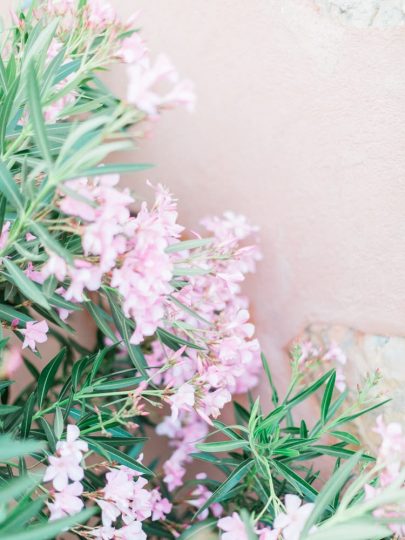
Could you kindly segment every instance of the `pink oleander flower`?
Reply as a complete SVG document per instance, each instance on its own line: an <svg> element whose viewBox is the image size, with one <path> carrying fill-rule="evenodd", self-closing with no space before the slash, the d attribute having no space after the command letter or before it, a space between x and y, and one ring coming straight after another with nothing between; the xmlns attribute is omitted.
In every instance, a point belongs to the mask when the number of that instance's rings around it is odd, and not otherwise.
<svg viewBox="0 0 405 540"><path fill-rule="evenodd" d="M152 521L156 521L165 519L166 515L170 513L172 509L172 505L167 498L163 498L158 488L151 491Z"/></svg>
<svg viewBox="0 0 405 540"><path fill-rule="evenodd" d="M165 55L159 55L152 66L148 57L144 58L139 62L128 67L129 82L128 87L128 101L133 104L148 115L152 117L157 115L160 107L171 106L178 104L184 105L191 109L195 100L195 96L193 92L191 83L187 81L178 82L179 78L178 74L173 65ZM163 81L175 86L165 94L161 95L155 90L156 86Z"/></svg>
<svg viewBox="0 0 405 540"><path fill-rule="evenodd" d="M92 529L88 534L99 540L112 540L114 537L116 529L114 527L108 526L104 526L100 527L97 527Z"/></svg>
<svg viewBox="0 0 405 540"><path fill-rule="evenodd" d="M378 415L376 422L377 426L373 430L381 436L381 442L378 453L378 463L385 467L380 474L380 483L384 488L389 485L396 479L401 468L401 464L405 461L405 435L400 424L396 422L392 422L386 425L382 415Z"/></svg>
<svg viewBox="0 0 405 540"><path fill-rule="evenodd" d="M144 57L148 50L143 39L140 37L139 33L135 32L130 37L126 38L121 42L119 50L117 51L117 55L119 59L128 64L133 64L140 61Z"/></svg>
<svg viewBox="0 0 405 540"><path fill-rule="evenodd" d="M24 336L23 348L30 347L32 351L36 352L36 344L46 342L48 338L47 333L49 329L47 322L44 320L39 322L34 321L30 321L26 323L26 328L20 331Z"/></svg>
<svg viewBox="0 0 405 540"><path fill-rule="evenodd" d="M280 536L280 535L279 531L275 529L266 528L258 531L259 535L259 540L279 540Z"/></svg>
<svg viewBox="0 0 405 540"><path fill-rule="evenodd" d="M88 445L86 441L79 440L80 434L79 428L75 425L71 424L67 426L67 431L66 440L58 441L56 445L56 450L59 455L64 457L71 456L79 462L82 461L83 453L88 451Z"/></svg>
<svg viewBox="0 0 405 540"><path fill-rule="evenodd" d="M72 515L76 514L82 510L84 504L80 496L83 492L83 485L79 482L73 482L65 487L63 491L54 493L54 502L50 503L48 501L47 505L50 511L50 521Z"/></svg>
<svg viewBox="0 0 405 540"><path fill-rule="evenodd" d="M184 465L191 461L190 454L196 450L196 444L207 436L208 430L207 423L200 418L194 410L186 413L181 412L179 418L174 421L171 417L166 417L162 423L157 426L156 431L158 435L167 435L171 440L170 445L176 448L170 458L166 460L163 466L165 475L164 480L170 491L182 485L184 475L186 471Z"/></svg>
<svg viewBox="0 0 405 540"><path fill-rule="evenodd" d="M49 253L49 257L45 264L42 268L41 273L43 280L47 279L49 276L54 275L59 281L63 281L65 279L67 272L67 266L66 261L55 253Z"/></svg>
<svg viewBox="0 0 405 540"><path fill-rule="evenodd" d="M40 271L35 270L34 266L33 266L32 262L29 262L25 271L24 272L28 278L36 283L41 284L43 284L45 280L46 279L42 273L42 270Z"/></svg>
<svg viewBox="0 0 405 540"><path fill-rule="evenodd" d="M69 274L71 278L71 282L65 294L65 299L80 302L83 300L83 293L86 288L91 291L97 291L101 286L103 273L100 268L84 260L76 259L74 262L74 267L70 267Z"/></svg>
<svg viewBox="0 0 405 540"><path fill-rule="evenodd" d="M277 515L274 521L274 529L282 529L283 539L286 540L298 540L302 531L306 521L313 510L314 504L310 503L302 504L302 500L297 495L287 494L285 497L285 505L286 513L282 512Z"/></svg>
<svg viewBox="0 0 405 540"><path fill-rule="evenodd" d="M103 30L107 28L117 22L117 15L114 9L110 3L105 0L87 0L87 3L85 12L86 22L88 26L94 29L99 30Z"/></svg>
<svg viewBox="0 0 405 540"><path fill-rule="evenodd" d="M49 456L49 461L50 465L46 469L44 477L44 482L52 481L54 488L58 491L64 491L68 485L69 479L75 482L80 482L84 476L84 472L78 461L74 455L68 455L59 457L53 456Z"/></svg>
<svg viewBox="0 0 405 540"><path fill-rule="evenodd" d="M142 524L138 521L134 521L129 524L119 529L116 529L114 538L117 540L147 540L147 537L145 533L142 529Z"/></svg>
<svg viewBox="0 0 405 540"><path fill-rule="evenodd" d="M248 537L245 525L237 512L233 512L232 516L228 516L220 519L217 523L218 528L224 531L221 536L221 540L248 540Z"/></svg>
<svg viewBox="0 0 405 540"><path fill-rule="evenodd" d="M11 224L11 222L10 221L6 221L3 225L2 230L0 234L0 249L2 249L6 246L8 239L9 232Z"/></svg>
<svg viewBox="0 0 405 540"><path fill-rule="evenodd" d="M11 378L16 371L22 366L23 360L20 347L13 345L4 351L2 364L0 368L0 377Z"/></svg>
<svg viewBox="0 0 405 540"><path fill-rule="evenodd" d="M191 495L193 498L187 502L198 509L202 507L212 494L212 493L204 484L199 484L196 489L192 491ZM209 514L210 509L213 515L213 516L219 518L223 512L223 507L218 503L213 503L211 506L200 513L197 519L202 520L206 519ZM200 473L196 475L196 479L199 480L205 479L208 476L204 473Z"/></svg>
<svg viewBox="0 0 405 540"><path fill-rule="evenodd" d="M310 340L304 342L299 344L300 349L300 353L301 353L299 358L298 363L302 366L308 359L316 357L319 355L319 349L314 346Z"/></svg>
<svg viewBox="0 0 405 540"><path fill-rule="evenodd" d="M195 401L195 387L188 383L183 383L176 391L168 400L171 406L173 420L177 420L180 410L189 410L194 405Z"/></svg>

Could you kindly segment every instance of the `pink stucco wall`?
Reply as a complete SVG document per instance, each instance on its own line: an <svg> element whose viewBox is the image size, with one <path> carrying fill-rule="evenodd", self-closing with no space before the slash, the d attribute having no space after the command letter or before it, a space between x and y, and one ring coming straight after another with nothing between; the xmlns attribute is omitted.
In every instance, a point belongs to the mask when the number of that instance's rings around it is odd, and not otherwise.
<svg viewBox="0 0 405 540"><path fill-rule="evenodd" d="M257 277L249 285L262 344L282 373L285 368L279 351L307 323L317 321L346 324L371 333L405 335L405 218L405 72L404 68L405 28L361 29L345 26L319 13L310 0L231 0L196 2L185 0L141 0L135 4L143 9L141 20L152 50L165 50L182 72L194 79L199 100L194 116L176 112L166 116L140 153L142 158L159 164L150 176L167 182L180 198L181 219L192 227L200 215L230 209L244 213L261 226L264 258ZM115 0L122 12L129 12L123 1Z"/></svg>
<svg viewBox="0 0 405 540"><path fill-rule="evenodd" d="M162 118L153 138L143 144L135 159L155 162L159 166L148 175L154 180L165 181L180 199L181 221L193 227L200 216L229 209L244 213L261 226L264 259L256 279L249 284L256 319L264 349L283 373L286 368L280 350L306 323L318 321L347 324L372 333L405 335L405 218L405 108L405 27L381 29L347 27L318 12L311 0L206 0L202 2L186 0L138 0L134 3L122 0L112 1L124 16L141 7L143 11L140 21L152 51L166 51L180 71L194 80L199 100L195 115L175 111ZM123 90L125 82L121 76L111 78L116 90ZM147 175L138 175L130 184L137 189Z"/></svg>

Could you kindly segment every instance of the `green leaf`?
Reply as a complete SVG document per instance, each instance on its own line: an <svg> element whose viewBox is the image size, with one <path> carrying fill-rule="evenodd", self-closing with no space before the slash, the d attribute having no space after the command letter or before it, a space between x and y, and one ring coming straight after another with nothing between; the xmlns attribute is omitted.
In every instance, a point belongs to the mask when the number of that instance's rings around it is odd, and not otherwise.
<svg viewBox="0 0 405 540"><path fill-rule="evenodd" d="M63 348L46 366L41 373L38 382L38 404L39 408L41 408L47 395L48 391L52 385L56 374L61 363L65 356L66 352L66 348Z"/></svg>
<svg viewBox="0 0 405 540"><path fill-rule="evenodd" d="M262 352L261 354L261 358L262 364L264 369L269 383L272 390L272 401L275 407L276 406L277 406L279 401L278 394L277 390L273 381L273 380L268 362L264 354Z"/></svg>
<svg viewBox="0 0 405 540"><path fill-rule="evenodd" d="M146 437L123 437L113 436L109 437L101 436L83 436L82 438L90 443L93 442L107 442L108 445L115 446L131 446L135 444L143 443L149 439Z"/></svg>
<svg viewBox="0 0 405 540"><path fill-rule="evenodd" d="M0 304L0 319L4 320L8 322L12 322L17 319L19 322L19 326L25 326L26 323L33 320L32 317L9 306L4 304Z"/></svg>
<svg viewBox="0 0 405 540"><path fill-rule="evenodd" d="M286 403L290 408L294 407L299 403L306 399L311 395L330 378L335 371L336 370L332 369L325 374L323 376L310 386L297 394L291 399Z"/></svg>
<svg viewBox="0 0 405 540"><path fill-rule="evenodd" d="M19 85L20 79L18 76L14 81L6 95L0 111L0 148L1 154L4 154L6 149L6 132L14 102Z"/></svg>
<svg viewBox="0 0 405 540"><path fill-rule="evenodd" d="M83 170L71 178L75 178L85 176L87 177L92 176L98 176L112 174L119 174L135 172L146 170L152 168L154 165L146 163L145 164L139 163L126 163L122 164L116 163L111 163L111 164L95 167Z"/></svg>
<svg viewBox="0 0 405 540"><path fill-rule="evenodd" d="M14 208L20 213L22 213L24 209L24 203L22 195L16 183L4 163L0 159L0 191L7 199L12 206Z"/></svg>
<svg viewBox="0 0 405 540"><path fill-rule="evenodd" d="M92 317L95 322L97 326L105 336L109 338L113 343L117 342L117 338L113 331L108 324L106 317L107 315L102 308L95 304L90 300L86 300L84 303L85 308L86 308Z"/></svg>
<svg viewBox="0 0 405 540"><path fill-rule="evenodd" d="M45 418L41 417L37 419L46 437L51 453L55 453L56 447L57 439L54 432L52 428Z"/></svg>
<svg viewBox="0 0 405 540"><path fill-rule="evenodd" d="M314 507L305 524L302 534L304 535L308 533L314 525L318 523L333 501L336 496L341 490L349 478L353 470L359 462L361 457L360 452L351 456L349 460L342 465L337 470L328 480L318 495L316 499Z"/></svg>
<svg viewBox="0 0 405 540"><path fill-rule="evenodd" d="M3 258L2 261L8 273L11 280L14 284L21 292L25 296L32 301L45 309L50 310L51 308L46 298L42 293L40 289L29 279L21 269L10 260L6 258Z"/></svg>
<svg viewBox="0 0 405 540"><path fill-rule="evenodd" d="M31 222L30 227L31 231L38 237L44 246L50 252L52 252L58 255L67 262L71 265L73 264L73 258L71 253L67 250L48 232L46 228L39 223Z"/></svg>
<svg viewBox="0 0 405 540"><path fill-rule="evenodd" d="M122 312L121 308L117 305L117 297L114 290L106 287L103 287L107 296L112 313L112 315L118 331L123 339L128 350L129 356L134 365L145 379L148 378L147 367L147 363L141 350L138 346L134 345L130 342L131 333L130 328L130 324Z"/></svg>
<svg viewBox="0 0 405 540"><path fill-rule="evenodd" d="M352 434L347 432L339 431L331 431L330 434L335 437L349 444L353 444L358 446L361 444L359 440Z"/></svg>
<svg viewBox="0 0 405 540"><path fill-rule="evenodd" d="M194 538L202 539L201 533L204 531L204 534L212 531L215 526L217 522L217 519L210 517L209 518L194 524L190 526L179 536L178 540L190 540Z"/></svg>
<svg viewBox="0 0 405 540"><path fill-rule="evenodd" d="M200 239L187 240L172 244L165 249L165 253L174 253L192 249L200 248L201 247L205 247L211 244L213 240L212 238L198 238Z"/></svg>
<svg viewBox="0 0 405 540"><path fill-rule="evenodd" d="M95 360L93 364L92 369L89 380L90 384L91 384L102 362L108 353L112 351L116 346L118 344L114 344L110 346L105 348L97 353Z"/></svg>
<svg viewBox="0 0 405 540"><path fill-rule="evenodd" d="M11 459L27 455L34 452L41 450L44 446L42 442L31 440L20 441L12 438L8 435L0 435L0 461L4 462Z"/></svg>
<svg viewBox="0 0 405 540"><path fill-rule="evenodd" d="M351 540L379 540L392 537L392 531L386 526L380 523L375 519L371 517L364 517L351 519L346 522L327 527L321 526L314 532L301 535L300 540L340 540L344 539Z"/></svg>
<svg viewBox="0 0 405 540"><path fill-rule="evenodd" d="M194 516L194 519L212 504L221 499L232 489L240 482L249 471L254 464L254 460L250 459L247 459L240 464L231 474L212 494L207 500L199 509Z"/></svg>
<svg viewBox="0 0 405 540"><path fill-rule="evenodd" d="M31 62L27 70L27 77L26 82L27 92L30 114L30 118L33 127L34 137L43 157L47 163L49 168L52 166L52 159L46 132L44 118L42 112L41 98L37 79L35 71L34 64Z"/></svg>
<svg viewBox="0 0 405 540"><path fill-rule="evenodd" d="M190 348L200 350L204 350L204 348L197 345L189 341L183 339L173 334L162 328L158 328L156 333L160 340L166 345L173 350L177 350L183 346L186 346Z"/></svg>
<svg viewBox="0 0 405 540"><path fill-rule="evenodd" d="M19 411L22 408L19 406L3 404L0 404L0 417L2 416L6 416L15 412Z"/></svg>
<svg viewBox="0 0 405 540"><path fill-rule="evenodd" d="M352 415L343 417L334 425L340 425L348 422L352 422L355 419L373 410L382 406L391 401L391 398L385 400L367 408L363 409L360 411Z"/></svg>
<svg viewBox="0 0 405 540"><path fill-rule="evenodd" d="M326 386L324 395L322 399L321 406L321 418L323 423L325 423L327 418L328 413L332 397L335 385L336 377L336 371L334 371L330 377L328 381Z"/></svg>
<svg viewBox="0 0 405 540"><path fill-rule="evenodd" d="M305 496L313 502L318 495L317 490L311 485L302 478L289 467L283 463L276 460L272 460L271 464L285 480L286 480L301 494Z"/></svg>
<svg viewBox="0 0 405 540"><path fill-rule="evenodd" d="M23 477L18 477L6 483L1 485L0 492L0 505L6 504L10 502L27 491L33 488L39 481L41 477L25 476L21 476ZM2 540L4 538L1 536Z"/></svg>
<svg viewBox="0 0 405 540"><path fill-rule="evenodd" d="M101 447L103 452L111 461L115 461L122 465L126 466L141 473L143 475L150 478L154 476L154 473L148 468L126 454L122 452L113 446L109 444L100 441L94 442L89 443L89 447L98 453Z"/></svg>
<svg viewBox="0 0 405 540"><path fill-rule="evenodd" d="M206 443L202 443L196 444L196 449L207 452L226 452L242 448L246 448L250 446L248 441L239 439L239 440L226 441L218 442Z"/></svg>
<svg viewBox="0 0 405 540"><path fill-rule="evenodd" d="M337 445L333 446L321 445L315 445L310 447L315 451L325 455L329 455L334 457L347 459L347 458L352 456L355 452L351 450L343 448ZM375 458L366 454L362 454L362 459L366 461L374 462Z"/></svg>
<svg viewBox="0 0 405 540"><path fill-rule="evenodd" d="M62 411L60 407L56 407L55 411L53 429L57 440L60 440L64 430L64 422L63 415Z"/></svg>
<svg viewBox="0 0 405 540"><path fill-rule="evenodd" d="M0 534L3 535L11 530L15 530L22 529L26 524L29 521L34 517L40 514L47 496L39 497L33 500L30 494L26 494L20 501L9 513L0 526Z"/></svg>
<svg viewBox="0 0 405 540"><path fill-rule="evenodd" d="M87 522L98 510L96 507L92 507L83 511L78 514L61 519L36 525L30 525L30 527L22 531L6 533L5 535L1 534L1 540L49 540L53 539L61 532L83 522Z"/></svg>
<svg viewBox="0 0 405 540"><path fill-rule="evenodd" d="M30 395L24 407L23 415L21 425L21 436L24 440L28 437L31 429L32 419L35 404L36 400L36 394L34 390Z"/></svg>

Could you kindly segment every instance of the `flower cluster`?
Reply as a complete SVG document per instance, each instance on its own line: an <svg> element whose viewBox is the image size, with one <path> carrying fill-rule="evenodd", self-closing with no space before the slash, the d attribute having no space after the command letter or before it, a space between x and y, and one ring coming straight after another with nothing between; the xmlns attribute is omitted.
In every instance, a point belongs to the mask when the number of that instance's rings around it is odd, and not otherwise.
<svg viewBox="0 0 405 540"><path fill-rule="evenodd" d="M54 490L52 494L53 502L48 502L47 504L50 511L50 519L53 520L69 515L77 514L84 506L83 500L79 497L83 494L83 485L80 483L84 476L84 471L82 466L83 454L88 451L88 443L79 439L80 431L78 427L70 424L67 428L66 440L57 442L56 447L56 456L49 456L49 465L46 470L43 480L46 482L52 481Z"/></svg>
<svg viewBox="0 0 405 540"><path fill-rule="evenodd" d="M285 512L281 512L274 518L273 528L267 527L257 528L255 532L257 533L259 540L299 540L306 521L313 509L314 504L310 503L302 504L302 500L296 495L290 494L285 495ZM248 540L248 535L245 524L238 513L235 512L230 516L222 518L218 521L218 528L224 531L221 536L221 540L233 540L237 538L240 540Z"/></svg>
<svg viewBox="0 0 405 540"><path fill-rule="evenodd" d="M373 429L381 438L381 443L379 449L377 460L377 464L382 470L379 476L379 484L377 487L368 483L365 487L366 500L371 500L382 493L398 479L405 463L405 435L400 424L396 422L392 422L386 425L382 415L377 416L377 426ZM405 536L405 525L394 521L404 515L405 509L404 504L399 508L395 505L390 505L379 508L373 512L375 516L390 519L394 522L390 524L390 529L399 537Z"/></svg>
<svg viewBox="0 0 405 540"><path fill-rule="evenodd" d="M172 505L167 499L162 497L158 487L151 491L144 489L148 482L135 471L124 466L112 469L106 474L106 485L98 494L96 501L102 511L102 526L95 528L92 532L92 536L104 540L116 539L123 540L146 540L146 535L142 529L142 521L150 517L153 521L163 519L172 510ZM122 526L117 526L119 521Z"/></svg>

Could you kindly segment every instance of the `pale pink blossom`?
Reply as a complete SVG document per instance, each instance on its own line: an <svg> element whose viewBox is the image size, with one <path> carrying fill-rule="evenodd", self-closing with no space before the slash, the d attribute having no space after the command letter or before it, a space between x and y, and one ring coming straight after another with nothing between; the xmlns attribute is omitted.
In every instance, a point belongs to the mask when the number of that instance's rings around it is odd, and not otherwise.
<svg viewBox="0 0 405 540"><path fill-rule="evenodd" d="M42 270L40 271L35 270L35 269L31 261L30 261L27 266L26 270L24 272L27 277L34 282L39 284L43 284L45 280L46 279L42 273Z"/></svg>
<svg viewBox="0 0 405 540"><path fill-rule="evenodd" d="M160 108L166 106L185 105L188 109L192 109L195 99L191 81L179 81L179 75L170 61L165 55L159 55L156 59L154 64L151 65L149 58L145 57L139 62L128 67L129 82L128 87L128 101L133 104L141 110L152 117L156 116ZM173 86L165 94L157 91L156 86L163 81Z"/></svg>
<svg viewBox="0 0 405 540"><path fill-rule="evenodd" d="M163 498L158 488L151 491L152 521L156 521L165 519L166 515L170 513L172 509L172 505L167 498Z"/></svg>
<svg viewBox="0 0 405 540"><path fill-rule="evenodd" d="M129 524L115 531L115 538L118 540L147 540L147 537L145 533L142 529L142 524L138 521L134 521Z"/></svg>
<svg viewBox="0 0 405 540"><path fill-rule="evenodd" d="M87 442L79 439L80 435L80 429L75 425L69 424L67 427L66 440L58 441L56 445L57 453L61 456L73 456L79 463L82 458L84 453L88 451L88 446Z"/></svg>
<svg viewBox="0 0 405 540"><path fill-rule="evenodd" d="M220 519L217 523L218 528L224 531L221 536L221 540L248 540L248 536L245 525L240 516L237 512L233 512L232 516L228 516Z"/></svg>
<svg viewBox="0 0 405 540"><path fill-rule="evenodd" d="M65 294L65 299L80 302L83 300L83 293L86 288L91 291L97 291L101 286L103 273L100 268L84 260L76 259L74 262L74 266L69 268L69 273L71 280L71 282Z"/></svg>
<svg viewBox="0 0 405 540"><path fill-rule="evenodd" d="M8 348L4 350L3 357L3 361L0 370L0 376L2 377L11 378L16 371L22 366L23 360L20 347L13 345Z"/></svg>
<svg viewBox="0 0 405 540"><path fill-rule="evenodd" d="M192 491L191 496L194 497L187 502L198 509L202 507L212 494L212 492L203 484L199 484L196 489ZM198 520L203 520L207 518L210 510L215 517L220 517L223 511L223 507L218 503L213 503L210 507L206 509L198 515ZM200 473L196 475L196 480L203 480L208 476L204 473Z"/></svg>
<svg viewBox="0 0 405 540"><path fill-rule="evenodd" d="M173 395L169 397L169 402L171 406L173 421L177 418L180 410L189 410L194 405L195 401L195 387L188 383L185 383L179 387Z"/></svg>
<svg viewBox="0 0 405 540"><path fill-rule="evenodd" d="M124 63L131 64L135 63L139 61L144 57L147 52L147 48L144 41L140 36L139 32L134 32L130 37L126 38L121 42L119 50L117 51L117 55Z"/></svg>
<svg viewBox="0 0 405 540"><path fill-rule="evenodd" d="M280 535L279 531L275 529L271 529L266 527L265 529L262 529L256 532L260 533L259 534L259 540L278 540L280 539Z"/></svg>
<svg viewBox="0 0 405 540"><path fill-rule="evenodd" d="M26 328L19 331L24 335L23 349L29 346L32 351L36 352L36 344L38 343L42 344L48 340L47 333L49 329L47 322L45 320L38 322L34 321L30 321L26 323Z"/></svg>
<svg viewBox="0 0 405 540"><path fill-rule="evenodd" d="M58 491L64 491L68 484L70 478L73 482L78 482L82 480L84 476L84 472L83 469L78 462L75 456L69 455L64 456L49 456L49 461L50 465L46 469L44 477L44 482L52 481L54 488Z"/></svg>
<svg viewBox="0 0 405 540"><path fill-rule="evenodd" d="M85 13L86 19L86 23L91 27L97 30L103 30L109 26L114 24L117 20L117 15L114 9L110 3L105 0L87 0L86 10Z"/></svg>
<svg viewBox="0 0 405 540"><path fill-rule="evenodd" d="M100 507L102 511L102 520L103 526L107 528L111 527L112 523L116 521L121 514L121 510L114 503L101 499L97 499L96 502Z"/></svg>
<svg viewBox="0 0 405 540"><path fill-rule="evenodd" d="M53 496L54 500L51 504L48 501L47 505L50 511L50 521L62 518L68 515L73 515L81 511L84 505L83 501L80 497L83 491L83 485L79 482L73 482L65 487L62 492L55 492Z"/></svg>
<svg viewBox="0 0 405 540"><path fill-rule="evenodd" d="M302 504L302 500L297 495L287 494L285 497L285 514L283 511L277 515L274 521L274 529L282 529L283 539L286 540L298 540L306 522L313 509L314 505L313 503Z"/></svg>
<svg viewBox="0 0 405 540"><path fill-rule="evenodd" d="M65 279L67 272L67 266L66 262L63 258L58 255L54 253L49 253L49 257L45 264L42 268L41 273L43 279L47 279L49 276L54 275L59 281L63 281Z"/></svg>
<svg viewBox="0 0 405 540"><path fill-rule="evenodd" d="M6 246L8 239L11 223L10 221L6 221L3 225L2 230L0 236L0 249L2 249Z"/></svg>

